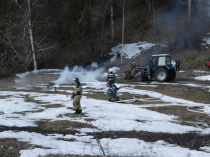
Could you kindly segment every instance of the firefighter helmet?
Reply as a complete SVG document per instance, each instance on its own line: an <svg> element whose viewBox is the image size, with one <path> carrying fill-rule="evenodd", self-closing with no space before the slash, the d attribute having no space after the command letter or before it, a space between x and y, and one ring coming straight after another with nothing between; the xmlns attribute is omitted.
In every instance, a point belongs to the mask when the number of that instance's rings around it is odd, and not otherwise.
<svg viewBox="0 0 210 157"><path fill-rule="evenodd" d="M79 80L79 78L74 78L73 80L76 82L80 81Z"/></svg>

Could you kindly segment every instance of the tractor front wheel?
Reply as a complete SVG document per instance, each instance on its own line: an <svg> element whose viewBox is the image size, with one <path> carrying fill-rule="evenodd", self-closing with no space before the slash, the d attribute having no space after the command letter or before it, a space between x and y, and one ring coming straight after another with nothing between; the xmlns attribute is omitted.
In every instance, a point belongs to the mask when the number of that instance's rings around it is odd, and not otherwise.
<svg viewBox="0 0 210 157"><path fill-rule="evenodd" d="M125 79L130 79L130 74L131 72L130 71L126 71L125 74Z"/></svg>
<svg viewBox="0 0 210 157"><path fill-rule="evenodd" d="M144 76L140 75L138 75L135 77L135 81L138 82L144 82L145 80Z"/></svg>
<svg viewBox="0 0 210 157"><path fill-rule="evenodd" d="M155 73L155 79L160 82L164 82L168 80L169 76L169 74L168 70L163 68L160 68L156 70Z"/></svg>

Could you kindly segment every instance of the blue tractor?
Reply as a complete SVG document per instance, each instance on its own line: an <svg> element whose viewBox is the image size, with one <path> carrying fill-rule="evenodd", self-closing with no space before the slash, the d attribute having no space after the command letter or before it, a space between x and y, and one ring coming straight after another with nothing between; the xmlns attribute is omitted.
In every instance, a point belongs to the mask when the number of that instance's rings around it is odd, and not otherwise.
<svg viewBox="0 0 210 157"><path fill-rule="evenodd" d="M145 81L156 80L160 82L166 82L174 80L176 76L176 71L175 67L171 64L171 56L168 54L159 54L157 55L152 55L152 58L150 62L149 60L149 66L142 68L143 67L136 68L135 77L133 74L130 78L129 72L125 73L127 79L133 78L136 81L141 82ZM131 73L132 75L132 72Z"/></svg>

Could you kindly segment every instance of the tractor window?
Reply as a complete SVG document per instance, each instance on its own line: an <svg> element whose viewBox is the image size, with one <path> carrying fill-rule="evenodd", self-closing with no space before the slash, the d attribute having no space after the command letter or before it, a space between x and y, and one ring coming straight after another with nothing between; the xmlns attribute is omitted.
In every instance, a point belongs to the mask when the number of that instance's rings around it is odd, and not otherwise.
<svg viewBox="0 0 210 157"><path fill-rule="evenodd" d="M165 65L166 61L166 57L159 57L159 61L158 64L159 66L164 65Z"/></svg>
<svg viewBox="0 0 210 157"><path fill-rule="evenodd" d="M154 57L156 58L152 58L152 64L153 66L157 66L158 62L158 58Z"/></svg>
<svg viewBox="0 0 210 157"><path fill-rule="evenodd" d="M170 57L167 57L166 60L166 65L171 65L171 61Z"/></svg>

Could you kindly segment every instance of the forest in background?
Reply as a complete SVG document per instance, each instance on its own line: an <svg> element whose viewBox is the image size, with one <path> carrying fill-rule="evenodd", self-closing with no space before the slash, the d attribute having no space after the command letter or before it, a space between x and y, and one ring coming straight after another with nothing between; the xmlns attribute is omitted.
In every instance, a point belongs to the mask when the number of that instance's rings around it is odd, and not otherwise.
<svg viewBox="0 0 210 157"><path fill-rule="evenodd" d="M199 13L194 7L193 2L189 18L189 6L185 3L181 4L176 0L84 0L0 0L0 75L3 77L14 73L37 69L56 68L63 68L68 64L71 66L77 65L86 66L94 61L99 63L105 61L109 58L108 54L111 48L119 44L126 43L133 43L141 41L146 41L156 43L163 43L167 42L168 46L168 52L181 50L185 49L194 48L196 44L207 31L208 24L205 11Z"/></svg>

